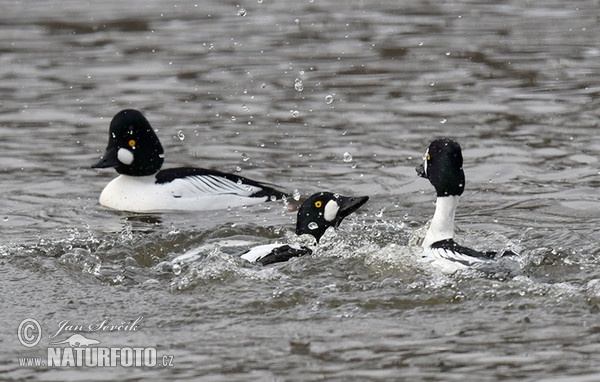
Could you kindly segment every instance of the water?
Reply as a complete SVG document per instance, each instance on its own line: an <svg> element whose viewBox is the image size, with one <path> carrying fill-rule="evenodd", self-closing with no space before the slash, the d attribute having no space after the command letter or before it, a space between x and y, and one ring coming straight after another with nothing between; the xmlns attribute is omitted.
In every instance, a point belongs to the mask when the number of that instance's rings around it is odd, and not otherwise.
<svg viewBox="0 0 600 382"><path fill-rule="evenodd" d="M0 2L0 137L1 207L0 282L4 307L0 329L0 373L3 380L163 380L167 378L234 381L263 380L592 381L600 379L599 162L598 128L600 55L598 1L499 2L457 1L447 3L331 1L167 2L113 1L91 4L65 0L50 2ZM193 165L219 169L278 184L298 197L322 190L372 197L336 234L328 234L314 256L263 268L244 264L236 254L250 245L292 238L294 215L278 204L218 212L139 215L106 210L97 204L99 193L115 172L89 168L104 151L109 120L126 106L143 110L165 146L166 166ZM470 274L443 276L417 262L419 249L408 244L410 236L433 215L433 188L413 171L430 140L440 136L452 136L463 145L467 185L457 217L458 241L481 249L517 248L522 254L518 276L502 280ZM83 333L106 347L156 347L158 354L172 356L173 366L161 368L19 367L19 357L44 357L62 321L83 325L128 324L143 316L136 330ZM18 342L17 328L26 317L38 320L44 333L38 345L28 349ZM202 256L182 269L170 267L170 259L194 250ZM60 341L76 331L55 336Z"/></svg>

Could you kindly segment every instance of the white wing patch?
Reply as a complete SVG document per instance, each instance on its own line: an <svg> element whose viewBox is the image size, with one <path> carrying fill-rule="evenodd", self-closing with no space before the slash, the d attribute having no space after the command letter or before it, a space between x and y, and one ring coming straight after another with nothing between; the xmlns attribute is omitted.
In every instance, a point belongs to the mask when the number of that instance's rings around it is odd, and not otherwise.
<svg viewBox="0 0 600 382"><path fill-rule="evenodd" d="M201 176L190 176L185 178L175 179L189 184L197 192L214 195L223 194L233 194L243 196L249 196L261 190L261 188L229 180L229 179L212 175L205 175Z"/></svg>
<svg viewBox="0 0 600 382"><path fill-rule="evenodd" d="M247 252L240 257L250 262L255 262L270 254L273 249L284 246L286 244L278 243L269 244L261 245L252 248ZM290 245L293 247L295 245Z"/></svg>
<svg viewBox="0 0 600 382"><path fill-rule="evenodd" d="M442 248L435 248L427 247L423 253L423 257L434 266L439 269L444 273L451 274L459 270L463 270L469 268L469 266L475 266L486 262L486 260L470 256Z"/></svg>

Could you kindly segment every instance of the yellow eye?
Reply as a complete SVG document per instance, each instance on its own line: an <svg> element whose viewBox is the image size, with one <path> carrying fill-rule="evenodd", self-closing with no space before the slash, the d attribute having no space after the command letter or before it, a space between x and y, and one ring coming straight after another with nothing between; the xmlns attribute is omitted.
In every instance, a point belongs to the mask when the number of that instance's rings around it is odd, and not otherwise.
<svg viewBox="0 0 600 382"><path fill-rule="evenodd" d="M315 206L316 208L320 208L322 206L322 202L320 200L315 202Z"/></svg>
<svg viewBox="0 0 600 382"><path fill-rule="evenodd" d="M132 139L133 140L129 140L128 145L133 148L135 146L136 142L136 141Z"/></svg>
<svg viewBox="0 0 600 382"><path fill-rule="evenodd" d="M431 160L431 157L429 153L427 153L426 158L428 161Z"/></svg>

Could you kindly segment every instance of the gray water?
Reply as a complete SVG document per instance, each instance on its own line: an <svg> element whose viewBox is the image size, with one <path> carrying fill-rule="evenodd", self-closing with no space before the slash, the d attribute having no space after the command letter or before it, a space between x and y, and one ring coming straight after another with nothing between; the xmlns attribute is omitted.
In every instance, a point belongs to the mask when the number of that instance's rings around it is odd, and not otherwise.
<svg viewBox="0 0 600 382"><path fill-rule="evenodd" d="M0 331L0 380L58 380L347 381L600 381L600 261L599 230L600 4L596 1L454 1L450 2L286 0L218 1L119 1L87 2L63 0L50 2L0 1L0 282L2 307ZM280 204L198 213L129 214L101 208L97 197L116 172L89 168L105 149L109 121L120 108L142 109L158 133L166 152L165 166L192 165L223 170L274 183L304 197L321 190L372 197L366 205L326 238L314 255L266 268L244 264L236 254L251 245L293 238L294 214ZM481 249L514 248L522 253L512 276L487 278L471 273L444 276L418 262L419 250L408 239L432 217L434 206L433 188L413 171L431 139L449 135L462 144L468 185L457 214L457 241ZM173 361L171 367L21 367L19 357L45 357L51 343L75 333L100 341L103 347L152 347ZM55 335L61 322L88 327L99 323L126 324L142 318L135 330L90 332L73 331ZM40 343L28 349L18 341L18 327L25 318L38 320L42 331ZM180 271L168 266L170 259L195 250L202 256Z"/></svg>

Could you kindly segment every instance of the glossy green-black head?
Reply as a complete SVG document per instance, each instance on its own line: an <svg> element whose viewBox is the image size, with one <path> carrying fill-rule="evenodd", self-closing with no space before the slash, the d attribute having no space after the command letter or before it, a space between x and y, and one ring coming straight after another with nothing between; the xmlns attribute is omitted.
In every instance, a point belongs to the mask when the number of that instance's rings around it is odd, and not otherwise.
<svg viewBox="0 0 600 382"><path fill-rule="evenodd" d="M309 234L315 237L318 243L328 227L338 227L343 219L365 204L369 198L368 196L354 197L347 197L329 192L319 192L311 196L300 206L297 217L296 235Z"/></svg>
<svg viewBox="0 0 600 382"><path fill-rule="evenodd" d="M150 175L158 172L164 162L164 152L159 140L147 119L139 111L132 109L126 109L117 113L113 118L110 124L108 145L103 156L96 164L92 165L93 168L99 168L114 167L118 173L133 176L141 176Z"/></svg>
<svg viewBox="0 0 600 382"><path fill-rule="evenodd" d="M463 160L461 148L457 142L447 138L443 138L432 141L423 158L423 163L417 166L416 170L419 176L427 178L435 188L438 197L462 195L465 185L465 177L463 169Z"/></svg>

